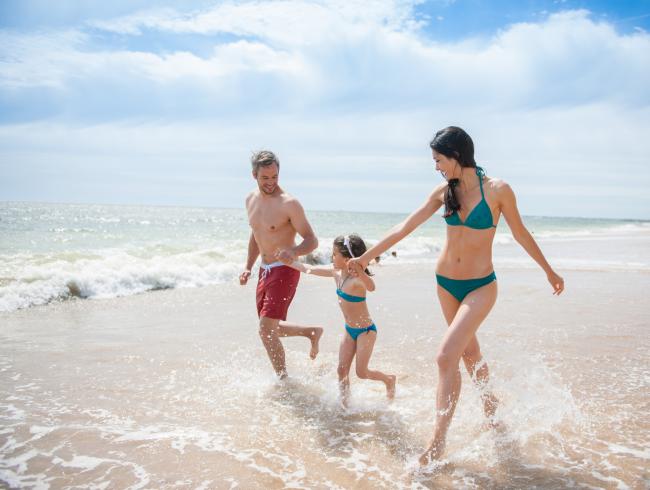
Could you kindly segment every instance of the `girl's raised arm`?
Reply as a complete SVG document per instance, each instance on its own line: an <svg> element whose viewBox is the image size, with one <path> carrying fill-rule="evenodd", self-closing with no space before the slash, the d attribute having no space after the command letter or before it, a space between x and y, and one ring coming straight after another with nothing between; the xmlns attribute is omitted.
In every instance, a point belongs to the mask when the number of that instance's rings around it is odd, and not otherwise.
<svg viewBox="0 0 650 490"><path fill-rule="evenodd" d="M363 271L358 275L358 277L363 284L367 291L371 292L375 290L375 284L373 279Z"/></svg>

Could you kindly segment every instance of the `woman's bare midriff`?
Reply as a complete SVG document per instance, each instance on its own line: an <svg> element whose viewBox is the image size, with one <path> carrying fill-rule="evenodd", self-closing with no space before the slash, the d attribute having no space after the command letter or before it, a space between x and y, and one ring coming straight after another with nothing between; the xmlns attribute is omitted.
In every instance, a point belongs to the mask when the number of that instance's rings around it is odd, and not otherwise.
<svg viewBox="0 0 650 490"><path fill-rule="evenodd" d="M447 238L437 262L436 273L452 279L472 279L484 277L492 273L494 269L492 262L492 245L496 230L495 228L477 230L463 226L447 226Z"/></svg>

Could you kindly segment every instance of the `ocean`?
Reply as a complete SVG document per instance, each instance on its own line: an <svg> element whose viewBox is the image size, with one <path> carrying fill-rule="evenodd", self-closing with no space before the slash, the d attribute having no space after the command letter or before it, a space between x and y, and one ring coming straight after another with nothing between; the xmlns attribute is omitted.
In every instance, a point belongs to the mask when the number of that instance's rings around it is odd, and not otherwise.
<svg viewBox="0 0 650 490"><path fill-rule="evenodd" d="M235 281L244 266L250 229L244 209L73 204L16 203L3 202L0 206L0 311L10 311L75 298L112 298L171 288L193 288ZM614 237L644 236L650 233L650 221L570 218L524 217L525 224L540 243L558 243L588 239L608 240ZM407 215L396 213L368 213L337 211L308 211L307 215L319 239L319 246L310 259L321 264L329 262L332 240L339 234L358 233L369 244L373 244ZM430 263L437 256L446 235L441 216L435 216L395 247L396 257L386 253L383 261L397 263ZM579 251L572 256L561 256L559 267L592 270L650 270L650 261L641 248L629 253L588 257ZM537 267L514 242L502 218L495 239L495 267Z"/></svg>
<svg viewBox="0 0 650 490"><path fill-rule="evenodd" d="M437 302L434 269L445 231L438 215L372 267L377 288L366 300L378 332L370 367L397 375L396 399L388 404L383 384L357 378L352 371L350 407L342 410L338 400L337 372L339 344L345 333L332 279L303 274L287 320L325 328L316 360L309 359L310 342L303 338L284 338L289 380L278 382L258 335L254 280L242 288L236 279L244 263L249 230L244 209L229 209L18 203L1 203L0 208L0 488L185 489L567 489L650 489L650 308L646 297L650 284L650 224L642 221L524 217L549 261L566 280L566 292L555 297L542 271L513 240L503 220L499 225L493 253L500 297L476 335L489 368L491 389L499 401L496 417L503 430L490 430L482 412L481 394L460 363L463 385L442 461L431 471L418 469L417 460L432 434L438 376L435 356L447 327ZM327 262L333 236L355 231L372 244L405 215L307 211L321 244L311 260Z"/></svg>

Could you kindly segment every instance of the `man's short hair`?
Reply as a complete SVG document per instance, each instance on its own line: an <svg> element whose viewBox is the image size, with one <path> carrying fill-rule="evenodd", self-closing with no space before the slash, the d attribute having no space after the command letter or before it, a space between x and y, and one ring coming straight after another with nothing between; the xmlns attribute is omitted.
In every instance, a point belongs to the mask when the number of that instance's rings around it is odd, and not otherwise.
<svg viewBox="0 0 650 490"><path fill-rule="evenodd" d="M279 170L280 165L279 160L273 152L265 150L263 150L254 153L251 158L252 169L255 174L257 173L260 167L267 167L273 164L277 165Z"/></svg>

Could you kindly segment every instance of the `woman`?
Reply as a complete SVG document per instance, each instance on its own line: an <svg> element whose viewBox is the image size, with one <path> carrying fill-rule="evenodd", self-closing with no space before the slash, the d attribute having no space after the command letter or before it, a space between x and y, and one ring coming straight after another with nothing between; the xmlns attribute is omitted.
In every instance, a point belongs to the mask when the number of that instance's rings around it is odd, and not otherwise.
<svg viewBox="0 0 650 490"><path fill-rule="evenodd" d="M441 172L446 181L434 189L423 205L390 231L384 238L358 258L350 260L348 267L358 274L367 267L368 262L393 246L408 235L429 218L444 204L444 218L447 224L447 239L438 259L436 269L437 293L448 327L437 354L439 378L436 399L436 421L432 439L427 449L420 457L420 463L424 465L440 458L444 450L446 436L461 389L460 361L462 357L467 370L480 388L485 388L489 377L488 365L483 361L475 333L496 302L497 284L492 263L492 245L499 217L503 215L515 239L545 272L555 294L559 295L564 289L564 281L550 266L535 241L522 222L516 203L514 192L504 181L486 176L481 168L476 166L473 143L469 135L460 128L451 126L437 132L430 144L436 169ZM482 397L485 415L492 421L498 402L489 391L483 389Z"/></svg>

